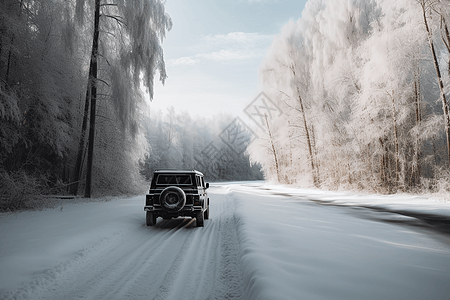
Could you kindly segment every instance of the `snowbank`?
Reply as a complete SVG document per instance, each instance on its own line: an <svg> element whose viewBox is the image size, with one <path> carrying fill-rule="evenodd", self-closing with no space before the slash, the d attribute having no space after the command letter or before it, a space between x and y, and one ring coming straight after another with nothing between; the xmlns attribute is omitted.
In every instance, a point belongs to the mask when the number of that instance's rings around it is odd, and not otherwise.
<svg viewBox="0 0 450 300"><path fill-rule="evenodd" d="M426 195L397 194L391 195L364 194L360 193L323 191L315 189L303 189L282 185L277 185L268 183L260 186L263 189L269 190L274 194L278 194L300 199L305 199L318 202L325 204L332 204L337 205L370 208L383 211L395 212L407 215L416 216L420 216L450 221L450 201L443 196L439 196L430 194Z"/></svg>

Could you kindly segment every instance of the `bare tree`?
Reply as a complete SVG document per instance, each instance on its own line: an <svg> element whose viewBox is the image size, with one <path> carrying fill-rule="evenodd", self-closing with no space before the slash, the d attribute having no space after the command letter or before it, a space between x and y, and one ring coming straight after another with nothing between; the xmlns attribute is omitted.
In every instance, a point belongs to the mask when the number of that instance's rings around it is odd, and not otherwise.
<svg viewBox="0 0 450 300"><path fill-rule="evenodd" d="M447 141L447 147L448 161L450 165L450 122L449 109L448 104L446 98L443 81L437 57L433 39L433 35L432 30L429 24L429 19L428 15L432 12L433 8L437 2L436 0L416 0L421 7L422 11L424 25L426 29L428 40L429 45L433 60L434 65L436 72L438 84L440 92L440 97L442 102L442 106L444 118L445 129Z"/></svg>

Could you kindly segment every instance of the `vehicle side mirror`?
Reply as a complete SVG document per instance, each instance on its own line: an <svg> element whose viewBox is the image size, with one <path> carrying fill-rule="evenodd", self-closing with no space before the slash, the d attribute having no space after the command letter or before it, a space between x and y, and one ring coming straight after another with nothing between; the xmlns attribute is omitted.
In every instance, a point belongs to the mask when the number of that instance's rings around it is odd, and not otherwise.
<svg viewBox="0 0 450 300"><path fill-rule="evenodd" d="M206 189L210 188L209 187L209 183L206 183Z"/></svg>

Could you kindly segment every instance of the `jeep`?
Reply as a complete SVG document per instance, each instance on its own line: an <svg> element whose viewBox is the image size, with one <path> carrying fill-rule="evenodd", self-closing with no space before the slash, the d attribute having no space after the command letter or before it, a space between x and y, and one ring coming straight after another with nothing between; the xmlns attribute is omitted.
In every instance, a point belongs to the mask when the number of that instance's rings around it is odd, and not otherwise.
<svg viewBox="0 0 450 300"><path fill-rule="evenodd" d="M206 191L209 187L209 183L204 183L204 176L201 172L194 170L156 170L153 174L153 176L148 194L146 196L146 201L144 209L146 213L146 226L155 226L158 217L165 219L169 219L176 218L181 216L195 218L197 227L204 227L204 219L209 219L209 199Z"/></svg>

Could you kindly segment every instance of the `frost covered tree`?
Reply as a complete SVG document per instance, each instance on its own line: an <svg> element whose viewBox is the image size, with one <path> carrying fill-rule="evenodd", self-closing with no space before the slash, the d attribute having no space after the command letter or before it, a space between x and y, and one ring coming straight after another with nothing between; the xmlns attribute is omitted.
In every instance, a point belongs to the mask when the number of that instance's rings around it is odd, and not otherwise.
<svg viewBox="0 0 450 300"><path fill-rule="evenodd" d="M442 103L442 107L444 118L445 131L447 140L448 163L450 164L450 113L443 81L443 77L441 73L441 68L438 59L433 38L433 27L431 15L432 13L437 11L441 12L440 17L441 26L443 31L442 39L444 43L449 40L448 28L446 22L446 16L444 15L445 7L448 11L448 5L450 5L449 1L423 0L416 0L422 9L423 21L427 34L428 41L435 69ZM442 4L446 5L440 10ZM447 43L447 51L450 51Z"/></svg>
<svg viewBox="0 0 450 300"><path fill-rule="evenodd" d="M308 176L314 179L309 183L330 188L355 187L384 192L392 192L417 188L433 179L435 166L442 167L442 131L444 123L438 121L446 111L438 109L435 99L447 97L444 80L441 90L433 77L433 61L437 62L434 66L446 65L449 53L446 44L445 23L448 17L447 1L423 1L428 4L425 16L433 15L433 32L442 34L432 36L433 45L438 48L436 60L430 59L429 41L421 7L416 0L380 1L309 0L299 21L286 24L280 35L275 38L261 67L260 77L265 90L285 111L284 124L277 124L285 136L278 140L281 157L285 156L294 168L281 163L281 169L292 183ZM269 153L263 155L250 150L253 159L262 163L266 173L270 173L267 162L274 160ZM304 167L307 160L310 167Z"/></svg>
<svg viewBox="0 0 450 300"><path fill-rule="evenodd" d="M68 160L73 145L72 141L75 107L78 95L79 71L72 46L75 36L71 13L71 6L62 1L48 1L6 0L0 2L0 148L1 172L17 178L30 179L29 186L33 185L30 181L37 181L36 186L40 185L50 187L67 180Z"/></svg>
<svg viewBox="0 0 450 300"><path fill-rule="evenodd" d="M84 13L91 11L93 20L92 35L92 50L90 54L90 61L83 126L82 127L74 179L77 183L80 177L87 122L87 112L90 108L88 155L85 196L90 198L91 192L92 168L94 151L96 110L97 104L97 85L102 84L110 85L109 95L122 131L129 131L132 135L138 130L137 111L139 103L140 84L142 82L153 99L153 85L155 73L159 70L160 80L164 83L166 74L163 56L162 43L167 30L171 29L172 23L170 17L165 13L163 1L156 0L134 1L105 1L97 0L93 3L82 0L76 0L78 18L82 23L88 16ZM98 78L97 71L100 58L103 62L103 66L108 69L106 78ZM76 193L76 184L73 192Z"/></svg>
<svg viewBox="0 0 450 300"><path fill-rule="evenodd" d="M310 76L309 65L303 62L307 60L298 60L300 56L307 55L302 44L301 36L297 36L295 30L296 25L292 22L283 29L282 36L276 38L261 69L261 74L263 82L267 85L266 89L271 97L281 106L290 111L289 116L292 116L292 123L297 132L297 138L301 138L306 146L308 160L313 176L313 181L317 186L317 180L312 136L312 128L306 111L310 106L311 100L309 90ZM266 117L265 122L265 126L269 135L268 137L270 153L274 155L275 169L277 173L278 182L282 179L279 174L278 161L276 155L276 150L274 144L274 138L270 130L270 125Z"/></svg>
<svg viewBox="0 0 450 300"><path fill-rule="evenodd" d="M128 181L138 175L138 157L142 155L140 148L143 137L139 132L141 113L145 105L140 87L142 82L152 96L154 77L158 75L163 83L166 77L161 43L166 33L171 27L171 19L164 11L163 1L143 1L25 0L5 0L0 3L0 174L6 190L16 190L19 196L25 188L32 194L55 192L64 193L68 186L76 187L72 182L84 184L83 178L86 174L86 148L92 146L91 152L99 153L95 161L91 159L94 188L110 194L115 192L132 193L137 191ZM88 127L91 127L91 143L86 143ZM97 77L94 71L97 62ZM30 191L33 186L39 191ZM80 158L77 165L77 151Z"/></svg>
<svg viewBox="0 0 450 300"><path fill-rule="evenodd" d="M287 131L293 132L285 142L291 144L293 139L298 139L299 146L307 150L304 156L308 157L308 162L314 185L319 186L322 176L320 169L331 165L321 163L321 157L325 158L330 154L336 158L335 162L340 162L348 160L348 155L340 156L331 145L340 145L339 139L346 140L343 116L347 114L350 102L344 93L344 89L336 87L348 85L350 92L359 86L352 68L356 64L352 60L360 36L366 33L370 28L367 21L359 17L358 12L363 10L364 6L371 7L375 6L372 2L362 4L358 7L353 7L346 1L329 1L327 6L322 1L309 1L303 14L303 18L295 22L291 22L284 27L280 36L276 37L261 68L261 75L263 83L273 98L280 98L282 103L286 104L287 114L289 118ZM321 132L326 134L328 141L322 139L326 136L321 134L321 141L316 138ZM337 17L339 23L333 23Z"/></svg>

